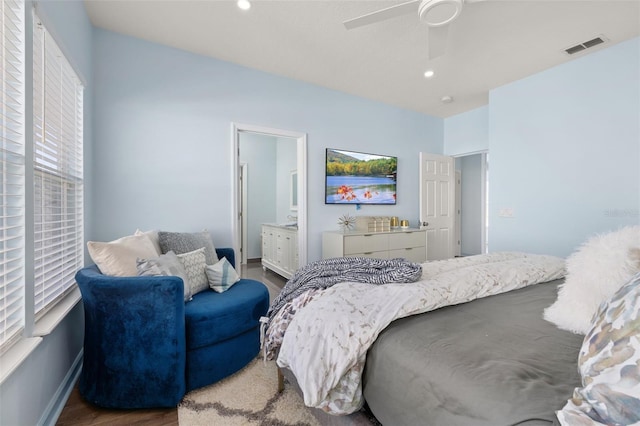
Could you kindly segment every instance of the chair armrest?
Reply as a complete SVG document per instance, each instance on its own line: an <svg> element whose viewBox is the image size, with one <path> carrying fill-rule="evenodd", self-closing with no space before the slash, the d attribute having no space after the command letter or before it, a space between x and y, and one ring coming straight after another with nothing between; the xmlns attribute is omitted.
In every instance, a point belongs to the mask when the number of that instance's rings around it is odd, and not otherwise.
<svg viewBox="0 0 640 426"><path fill-rule="evenodd" d="M113 394L125 395L129 387L144 380L151 381L143 385L156 389L158 395L167 395L167 401L161 401L158 406L168 406L178 402L174 399L184 393L184 383L186 355L185 333L184 284L180 277L168 276L112 277L101 274L96 266L81 269L76 274L76 280L81 291L85 314L84 368L87 373L82 376L81 387L85 395L100 394L105 388L114 389ZM124 400L110 406L128 407L128 401Z"/></svg>
<svg viewBox="0 0 640 426"><path fill-rule="evenodd" d="M182 342L184 337L184 284L181 278L176 276L152 276L118 277L108 276L101 274L96 266L80 269L76 274L76 279L81 292L85 309L91 311L92 319L110 321L105 330L112 330L116 324L124 328L128 328L138 321L145 321L140 328L152 330L157 327L161 327L166 330L159 336L166 336L167 328L174 329L182 334Z"/></svg>
<svg viewBox="0 0 640 426"><path fill-rule="evenodd" d="M108 301L121 309L127 309L133 305L163 304L179 311L184 315L184 284L181 278L176 276L147 276L119 277L103 275L95 265L81 269L77 272L75 277L83 297L87 296L87 302L92 303L92 298L96 296L101 303Z"/></svg>
<svg viewBox="0 0 640 426"><path fill-rule="evenodd" d="M230 264L235 268L235 253L233 249L234 248L216 248L216 253L219 259L225 257Z"/></svg>

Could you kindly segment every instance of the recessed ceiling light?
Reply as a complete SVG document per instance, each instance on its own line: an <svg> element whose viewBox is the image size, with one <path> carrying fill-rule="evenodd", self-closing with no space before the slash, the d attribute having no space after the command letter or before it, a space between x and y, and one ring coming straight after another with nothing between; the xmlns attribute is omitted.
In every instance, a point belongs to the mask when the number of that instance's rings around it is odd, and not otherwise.
<svg viewBox="0 0 640 426"><path fill-rule="evenodd" d="M442 103L447 104L453 102L453 98L451 96L447 95L446 95L441 98Z"/></svg>
<svg viewBox="0 0 640 426"><path fill-rule="evenodd" d="M432 78L435 74L434 70L428 69L430 70L425 71L424 73L424 77L427 78Z"/></svg>
<svg viewBox="0 0 640 426"><path fill-rule="evenodd" d="M251 5L252 4L248 1L250 0L239 0L237 1L237 5L240 9L245 10L246 10L250 9Z"/></svg>

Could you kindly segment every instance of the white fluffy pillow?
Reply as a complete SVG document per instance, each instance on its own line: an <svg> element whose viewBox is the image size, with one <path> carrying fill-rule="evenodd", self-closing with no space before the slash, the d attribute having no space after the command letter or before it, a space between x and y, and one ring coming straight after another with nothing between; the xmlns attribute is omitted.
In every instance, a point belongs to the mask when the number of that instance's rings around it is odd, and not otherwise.
<svg viewBox="0 0 640 426"><path fill-rule="evenodd" d="M588 240L575 252L567 260L567 275L564 283L560 288L556 302L545 310L544 318L555 324L560 328L578 334L585 334L589 331L592 318L601 304L609 298L636 273L640 270L640 226L624 227L618 231L594 236Z"/></svg>
<svg viewBox="0 0 640 426"><path fill-rule="evenodd" d="M93 261L104 275L117 276L138 276L136 262L138 258L144 259L155 258L158 254L150 239L146 235L128 236L109 242L95 242L91 241L87 242L88 249L90 256Z"/></svg>
<svg viewBox="0 0 640 426"><path fill-rule="evenodd" d="M156 249L156 250L159 257L162 253L162 252L160 248L158 236L158 230L141 231L137 228L134 234L134 235L138 236L139 235L146 235L151 241Z"/></svg>

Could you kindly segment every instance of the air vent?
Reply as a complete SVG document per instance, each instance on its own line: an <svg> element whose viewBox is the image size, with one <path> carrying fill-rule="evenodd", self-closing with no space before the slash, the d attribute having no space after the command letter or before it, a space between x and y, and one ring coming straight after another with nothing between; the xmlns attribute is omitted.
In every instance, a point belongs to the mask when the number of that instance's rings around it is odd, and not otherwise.
<svg viewBox="0 0 640 426"><path fill-rule="evenodd" d="M566 54L572 55L585 50L592 47L599 45L606 42L607 40L604 36L600 36L576 45L568 48L564 50Z"/></svg>

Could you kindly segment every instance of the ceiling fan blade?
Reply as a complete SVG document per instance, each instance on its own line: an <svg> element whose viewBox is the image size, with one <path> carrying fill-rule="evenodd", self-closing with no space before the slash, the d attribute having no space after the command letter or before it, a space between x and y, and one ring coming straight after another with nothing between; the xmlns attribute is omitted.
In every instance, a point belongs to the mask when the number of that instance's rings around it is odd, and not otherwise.
<svg viewBox="0 0 640 426"><path fill-rule="evenodd" d="M428 53L427 55L429 61L443 55L446 50L448 38L449 25L444 25L437 27L429 27L428 32Z"/></svg>
<svg viewBox="0 0 640 426"><path fill-rule="evenodd" d="M375 23L395 17L411 13L417 13L417 4L421 0L413 0L396 5L354 18L343 22L344 26L348 30Z"/></svg>

